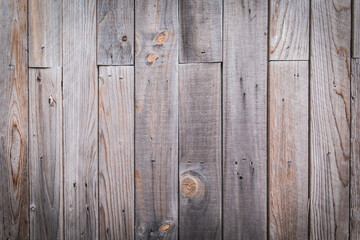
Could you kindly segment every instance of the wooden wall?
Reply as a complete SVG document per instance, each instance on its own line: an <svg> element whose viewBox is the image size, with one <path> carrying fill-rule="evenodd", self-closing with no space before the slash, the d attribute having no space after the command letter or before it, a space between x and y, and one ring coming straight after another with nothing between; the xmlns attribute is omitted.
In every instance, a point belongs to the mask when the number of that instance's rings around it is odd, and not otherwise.
<svg viewBox="0 0 360 240"><path fill-rule="evenodd" d="M360 0L146 0L0 0L0 198L0 239L275 239L360 239Z"/></svg>

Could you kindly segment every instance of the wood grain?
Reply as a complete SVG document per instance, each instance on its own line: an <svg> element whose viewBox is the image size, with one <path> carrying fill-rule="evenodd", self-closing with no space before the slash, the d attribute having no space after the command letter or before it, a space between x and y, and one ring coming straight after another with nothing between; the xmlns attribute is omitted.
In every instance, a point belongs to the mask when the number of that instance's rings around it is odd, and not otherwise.
<svg viewBox="0 0 360 240"><path fill-rule="evenodd" d="M310 0L270 0L270 20L269 24L270 30L270 60L309 60L309 28Z"/></svg>
<svg viewBox="0 0 360 240"><path fill-rule="evenodd" d="M349 171L350 149L350 55L351 21L350 0L336 0L332 1L322 0L312 0L311 30L311 82L310 86L311 92L311 124L310 128L311 138L311 188L310 192L311 202L310 239L347 239L349 232Z"/></svg>
<svg viewBox="0 0 360 240"><path fill-rule="evenodd" d="M134 239L134 67L126 66L120 67L100 67L99 70L99 225L100 239Z"/></svg>
<svg viewBox="0 0 360 240"><path fill-rule="evenodd" d="M267 37L268 1L264 0L258 1L248 1L226 0L224 4L224 52L223 75L223 181L223 208L224 212L223 233L223 239L265 239L267 235L267 102Z"/></svg>
<svg viewBox="0 0 360 240"><path fill-rule="evenodd" d="M97 22L98 26L97 31L97 63L100 65L134 65L134 0L97 0Z"/></svg>
<svg viewBox="0 0 360 240"><path fill-rule="evenodd" d="M180 63L203 62L222 62L222 0L214 0L210 1L204 0L193 1L189 0L180 0L179 3L180 19L179 17L180 25L180 31L181 35L179 38L179 59Z"/></svg>
<svg viewBox="0 0 360 240"><path fill-rule="evenodd" d="M64 31L63 42L64 49L63 58L63 106L64 160L64 187L65 239L96 239L98 235L97 227L98 223L98 106L98 79L96 61L96 0L83 0L79 1L65 0L63 3L63 27Z"/></svg>
<svg viewBox="0 0 360 240"><path fill-rule="evenodd" d="M352 56L354 58L360 58L360 1L356 0L353 0L352 3L352 27L353 27L352 32Z"/></svg>
<svg viewBox="0 0 360 240"><path fill-rule="evenodd" d="M147 1L137 0L135 4L136 53L135 58L135 125L135 155L136 213L136 239L177 239L178 231L178 98L178 46L177 42L178 20L178 2L174 0L153 0Z"/></svg>
<svg viewBox="0 0 360 240"><path fill-rule="evenodd" d="M62 67L62 1L56 0L29 0L29 67Z"/></svg>
<svg viewBox="0 0 360 240"><path fill-rule="evenodd" d="M309 100L308 61L278 61L276 62L270 62L269 74L269 223L270 239L297 239L302 240L308 238L308 149L309 144L308 129L309 113L308 115Z"/></svg>
<svg viewBox="0 0 360 240"><path fill-rule="evenodd" d="M62 159L62 94L61 90L62 72L62 68L50 68L46 69L29 69L29 111L30 115L29 128L30 137L29 146L29 174L31 182L30 187L30 239L60 239L62 232L62 193L63 185L62 170L63 166Z"/></svg>
<svg viewBox="0 0 360 240"><path fill-rule="evenodd" d="M221 176L221 64L217 63L202 63L198 64L187 64L179 65L179 174L180 184L179 188L180 196L180 229L179 234L181 239L221 239L221 187L222 183Z"/></svg>
<svg viewBox="0 0 360 240"><path fill-rule="evenodd" d="M28 159L28 62L27 46L27 0L0 0L0 68L1 72L0 83L0 189L0 239L25 239L29 238L29 204Z"/></svg>

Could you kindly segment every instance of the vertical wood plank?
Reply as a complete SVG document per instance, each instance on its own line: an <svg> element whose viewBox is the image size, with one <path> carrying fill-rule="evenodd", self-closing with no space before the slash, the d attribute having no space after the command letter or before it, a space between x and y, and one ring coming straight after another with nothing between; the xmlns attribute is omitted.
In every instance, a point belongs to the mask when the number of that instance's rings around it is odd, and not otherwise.
<svg viewBox="0 0 360 240"><path fill-rule="evenodd" d="M204 0L195 1L187 0L179 0L180 19L180 31L181 35L179 41L179 57L180 63L201 62L222 62L222 0L214 0L210 1Z"/></svg>
<svg viewBox="0 0 360 240"><path fill-rule="evenodd" d="M310 0L271 0L270 3L270 38L270 60L309 60L309 14Z"/></svg>
<svg viewBox="0 0 360 240"><path fill-rule="evenodd" d="M221 184L222 186L221 177L221 64L217 63L203 63L199 64L187 64L179 66L179 163L180 193L180 229L179 234L181 239L221 239Z"/></svg>
<svg viewBox="0 0 360 240"><path fill-rule="evenodd" d="M336 0L332 1L322 0L311 0L312 9L311 24L311 82L310 86L311 92L311 124L310 128L311 136L311 197L311 239L347 239L349 232L349 171L350 149L350 55L351 21L350 0Z"/></svg>
<svg viewBox="0 0 360 240"><path fill-rule="evenodd" d="M304 61L294 62L279 61L270 63L269 96L269 206L269 223L270 239L298 239L300 240L308 238L308 130L308 97L309 93L308 68L308 62Z"/></svg>
<svg viewBox="0 0 360 240"><path fill-rule="evenodd" d="M62 72L61 68L51 68L47 69L29 69L29 111L30 115L29 128L30 137L29 148L29 162L30 190L30 239L59 239L62 234L62 221L61 217L62 207L62 142L62 107L61 78Z"/></svg>
<svg viewBox="0 0 360 240"><path fill-rule="evenodd" d="M64 51L63 56L63 106L64 158L64 175L65 239L96 239L98 234L97 228L98 224L98 103L98 81L96 61L96 0L83 0L79 1L65 0L63 4L64 33L63 40Z"/></svg>
<svg viewBox="0 0 360 240"><path fill-rule="evenodd" d="M265 239L267 235L267 106L267 55L268 1L264 0L258 1L248 1L224 0L224 38L223 93L223 156L224 160L223 171L223 179L224 239Z"/></svg>
<svg viewBox="0 0 360 240"><path fill-rule="evenodd" d="M100 67L99 70L99 209L100 239L134 239L134 68L129 66L124 66L120 67Z"/></svg>
<svg viewBox="0 0 360 240"><path fill-rule="evenodd" d="M56 0L29 0L29 67L62 67L62 1Z"/></svg>
<svg viewBox="0 0 360 240"><path fill-rule="evenodd" d="M177 239L178 231L178 100L178 46L177 42L178 20L178 0L153 0L147 1L137 0L135 6L136 17L135 24L136 33L135 82L135 106L136 110L135 117L135 151L136 207L136 239L155 239L159 238L170 239Z"/></svg>
<svg viewBox="0 0 360 240"><path fill-rule="evenodd" d="M356 0L353 0L352 7L352 17L353 15L352 24L352 28L353 26L352 33L353 33L352 38L353 36L352 43L352 57L355 58L360 58L360 1Z"/></svg>
<svg viewBox="0 0 360 240"><path fill-rule="evenodd" d="M352 78L351 80L352 84L351 88L352 90L351 119L352 124L351 127L351 141L352 139L351 146L351 199L350 203L351 223L351 240L355 240L360 239L360 174L360 59L352 59Z"/></svg>
<svg viewBox="0 0 360 240"><path fill-rule="evenodd" d="M97 63L100 65L133 65L134 60L134 0L97 0L97 22L98 26L97 37L98 38L97 45Z"/></svg>
<svg viewBox="0 0 360 240"><path fill-rule="evenodd" d="M6 0L0 0L0 68L1 72L0 83L0 169L0 239L24 239L29 238L29 215L28 149L28 65L27 42L27 0L12 1Z"/></svg>

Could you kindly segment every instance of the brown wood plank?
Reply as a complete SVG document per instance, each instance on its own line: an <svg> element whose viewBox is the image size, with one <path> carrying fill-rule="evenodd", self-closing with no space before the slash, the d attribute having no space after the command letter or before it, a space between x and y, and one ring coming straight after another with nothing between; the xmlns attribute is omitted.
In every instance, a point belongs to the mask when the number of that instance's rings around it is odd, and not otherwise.
<svg viewBox="0 0 360 240"><path fill-rule="evenodd" d="M179 15L181 37L179 35L179 59L180 63L203 62L222 62L222 0L214 0L210 1L204 0L193 1L187 0L180 0L179 5L180 17Z"/></svg>
<svg viewBox="0 0 360 240"><path fill-rule="evenodd" d="M353 0L352 3L352 27L353 27L352 32L353 33L352 38L352 57L355 58L360 58L360 1L356 0Z"/></svg>
<svg viewBox="0 0 360 240"><path fill-rule="evenodd" d="M147 1L137 0L135 6L135 22L137 51L135 55L135 125L135 156L136 212L135 219L136 225L135 230L137 239L177 239L178 231L178 100L178 46L177 42L178 18L178 2L174 0L151 0Z"/></svg>
<svg viewBox="0 0 360 240"><path fill-rule="evenodd" d="M29 67L62 67L62 1L56 0L29 0Z"/></svg>
<svg viewBox="0 0 360 240"><path fill-rule="evenodd" d="M0 0L0 68L1 72L0 83L0 189L0 239L25 239L29 238L29 198L28 165L28 67L27 40L27 0L10 1L8 0Z"/></svg>
<svg viewBox="0 0 360 240"><path fill-rule="evenodd" d="M79 1L65 0L63 3L63 28L64 32L63 41L63 114L64 152L64 199L65 239L94 239L98 237L98 148L98 80L96 60L96 0L83 0Z"/></svg>
<svg viewBox="0 0 360 240"><path fill-rule="evenodd" d="M223 212L224 239L265 239L267 235L267 103L267 55L268 1L264 0L258 1L249 1L228 0L224 2L224 52L223 75L223 184Z"/></svg>
<svg viewBox="0 0 360 240"><path fill-rule="evenodd" d="M221 187L222 183L221 170L221 63L201 63L199 64L184 64L179 66L179 156L180 202L180 228L179 235L180 239L221 239Z"/></svg>
<svg viewBox="0 0 360 240"><path fill-rule="evenodd" d="M134 0L97 0L97 22L98 26L97 37L98 38L97 47L98 54L97 63L100 65L133 65L134 61Z"/></svg>
<svg viewBox="0 0 360 240"><path fill-rule="evenodd" d="M270 60L309 60L309 16L310 0L271 0L270 3L270 43Z"/></svg>
<svg viewBox="0 0 360 240"><path fill-rule="evenodd" d="M308 110L309 93L308 68L308 61L278 61L270 62L269 95L269 225L270 239L297 239L302 240L308 238L308 149L309 142L308 137L308 123L309 119Z"/></svg>
<svg viewBox="0 0 360 240"><path fill-rule="evenodd" d="M134 67L126 66L120 67L100 67L99 70L99 225L100 239L134 239Z"/></svg>
<svg viewBox="0 0 360 240"><path fill-rule="evenodd" d="M310 127L311 139L311 179L310 194L311 202L310 239L347 239L349 232L349 172L350 150L350 53L351 21L350 0L336 0L332 1L322 0L311 0L312 9L311 22L311 78L310 83L311 95L311 123Z"/></svg>
<svg viewBox="0 0 360 240"><path fill-rule="evenodd" d="M59 239L62 234L62 189L63 185L62 172L62 96L61 88L62 74L62 68L50 68L46 69L29 69L29 112L30 116L29 127L30 138L29 145L29 165L30 187L30 239Z"/></svg>

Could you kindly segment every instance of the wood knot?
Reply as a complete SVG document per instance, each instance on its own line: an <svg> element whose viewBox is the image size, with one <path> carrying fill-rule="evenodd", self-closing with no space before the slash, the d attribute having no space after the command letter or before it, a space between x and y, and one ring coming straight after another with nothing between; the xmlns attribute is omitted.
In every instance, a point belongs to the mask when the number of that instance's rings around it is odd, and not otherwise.
<svg viewBox="0 0 360 240"><path fill-rule="evenodd" d="M125 42L127 41L127 36L125 35L123 36L122 37L122 41Z"/></svg>
<svg viewBox="0 0 360 240"><path fill-rule="evenodd" d="M180 184L180 189L183 196L191 198L195 196L195 194L199 191L199 187L201 180L196 177L189 174L185 174L181 177Z"/></svg>
<svg viewBox="0 0 360 240"><path fill-rule="evenodd" d="M51 94L48 100L50 106L53 107L54 107L55 103L56 105L56 100L54 99L52 95Z"/></svg>
<svg viewBox="0 0 360 240"><path fill-rule="evenodd" d="M168 39L168 35L167 31L163 31L156 35L155 40L156 45L161 45L165 43Z"/></svg>
<svg viewBox="0 0 360 240"><path fill-rule="evenodd" d="M151 53L146 56L146 60L148 65L152 65L158 58L158 57L156 53Z"/></svg>
<svg viewBox="0 0 360 240"><path fill-rule="evenodd" d="M169 223L166 223L162 225L159 227L159 232L163 232L167 231L171 228L173 224Z"/></svg>

